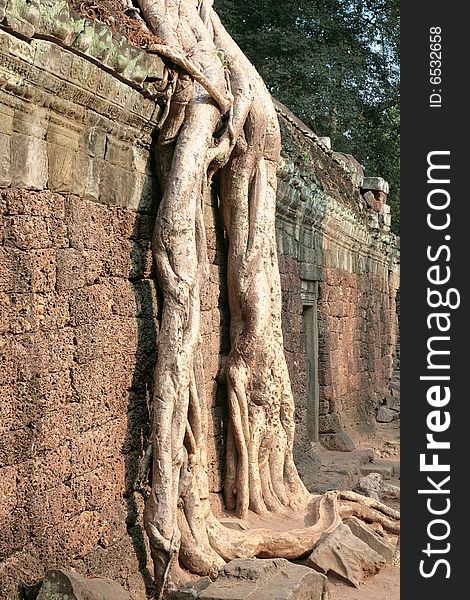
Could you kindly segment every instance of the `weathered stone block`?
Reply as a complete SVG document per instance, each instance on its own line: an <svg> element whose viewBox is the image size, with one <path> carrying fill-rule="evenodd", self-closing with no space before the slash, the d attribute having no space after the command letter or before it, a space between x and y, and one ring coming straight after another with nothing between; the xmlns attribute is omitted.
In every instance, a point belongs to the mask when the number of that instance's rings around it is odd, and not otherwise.
<svg viewBox="0 0 470 600"><path fill-rule="evenodd" d="M60 40L67 46L71 45L78 34L83 29L84 19L78 17L78 13L70 13L69 6L67 0L41 0L42 8L38 27L41 34L51 36Z"/></svg>
<svg viewBox="0 0 470 600"><path fill-rule="evenodd" d="M323 434L336 433L341 432L341 425L337 414L329 413L331 414L321 415L319 417L319 433Z"/></svg>
<svg viewBox="0 0 470 600"><path fill-rule="evenodd" d="M50 600L53 598L57 600L130 600L131 596L130 593L117 583L113 581L103 578L91 578L87 579L75 572L60 570L51 570L46 573L43 584L36 600Z"/></svg>
<svg viewBox="0 0 470 600"><path fill-rule="evenodd" d="M7 27L17 34L25 38L30 39L34 36L35 30L34 25L23 18L20 17L18 11L11 10L6 12L4 18L3 25Z"/></svg>
<svg viewBox="0 0 470 600"><path fill-rule="evenodd" d="M360 493L367 496L375 499L380 501L381 487L382 489L383 475L375 471L371 472L364 469L369 469L369 465L361 469L361 472L369 474L364 475L366 476L360 478L358 483L355 489Z"/></svg>
<svg viewBox="0 0 470 600"><path fill-rule="evenodd" d="M357 587L363 579L376 574L385 563L385 559L362 540L355 536L347 525L341 523L333 532L322 536L307 561L309 566L325 574L331 572L342 577Z"/></svg>
<svg viewBox="0 0 470 600"><path fill-rule="evenodd" d="M57 250L57 290L60 292L67 290L71 290L85 286L85 259L82 254L73 248L66 248Z"/></svg>
<svg viewBox="0 0 470 600"><path fill-rule="evenodd" d="M14 132L11 139L11 163L12 185L21 188L26 188L36 190L41 190L45 188L48 180L48 170L47 145L45 141L36 137L20 133Z"/></svg>
<svg viewBox="0 0 470 600"><path fill-rule="evenodd" d="M393 421L396 416L396 412L384 406L380 406L378 410L376 418L377 422L383 423L387 423Z"/></svg>
<svg viewBox="0 0 470 600"><path fill-rule="evenodd" d="M320 440L323 446L328 449L331 450L346 452L350 452L354 450L356 446L352 440L345 432L342 431L337 433L331 434L320 434Z"/></svg>
<svg viewBox="0 0 470 600"><path fill-rule="evenodd" d="M32 49L34 50L34 65L43 70L53 74L65 80L69 79L73 60L73 54L55 43L50 41L36 39L31 42Z"/></svg>
<svg viewBox="0 0 470 600"><path fill-rule="evenodd" d="M390 560L394 556L395 549L386 539L380 536L362 521L353 516L343 521L351 530L353 534L364 542L379 554L386 560Z"/></svg>
<svg viewBox="0 0 470 600"><path fill-rule="evenodd" d="M17 216L6 217L4 222L5 232L5 245L15 247L24 250L37 249L49 247L53 244L50 238L47 223L42 217L25 215L15 215Z"/></svg>
<svg viewBox="0 0 470 600"><path fill-rule="evenodd" d="M133 153L132 148L127 142L127 144L110 137L108 137L106 148L105 160L112 164L128 170L133 169Z"/></svg>
<svg viewBox="0 0 470 600"><path fill-rule="evenodd" d="M203 589L197 591L199 600L243 600L247 598L255 600L270 600L274 598L278 600L328 600L328 583L326 577L311 569L299 565L295 565L283 559L262 560L258 559L238 559L232 561L222 568L216 580ZM191 598L187 595L180 598Z"/></svg>
<svg viewBox="0 0 470 600"><path fill-rule="evenodd" d="M136 177L134 173L109 163L105 162L102 163L99 188L100 192L100 202L114 206L127 207L130 199L134 197L134 191L136 183Z"/></svg>
<svg viewBox="0 0 470 600"><path fill-rule="evenodd" d="M11 172L11 140L10 135L4 133L0 133L0 187L8 187L11 183L12 179ZM0 121L3 117L3 115L0 115Z"/></svg>
<svg viewBox="0 0 470 600"><path fill-rule="evenodd" d="M126 201L125 206L131 210L142 212L150 212L155 209L157 198L157 183L155 177L147 173L141 174L143 173L136 172L134 176L134 185L130 195Z"/></svg>
<svg viewBox="0 0 470 600"><path fill-rule="evenodd" d="M74 166L71 180L69 184L71 193L75 194L81 198L97 201L99 197L99 187L98 182L95 178L98 161L87 154L79 151L74 153L73 158L74 162Z"/></svg>
<svg viewBox="0 0 470 600"><path fill-rule="evenodd" d="M371 473L379 473L384 479L388 479L392 478L394 466L386 461L380 461L375 459L367 465L362 466L361 472L365 475L369 475Z"/></svg>

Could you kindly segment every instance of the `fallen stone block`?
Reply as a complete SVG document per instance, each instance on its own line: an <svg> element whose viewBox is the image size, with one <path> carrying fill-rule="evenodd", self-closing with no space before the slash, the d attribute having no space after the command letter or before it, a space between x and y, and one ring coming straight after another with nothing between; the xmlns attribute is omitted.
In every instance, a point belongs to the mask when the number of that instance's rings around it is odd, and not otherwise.
<svg viewBox="0 0 470 600"><path fill-rule="evenodd" d="M328 583L326 576L310 568L292 563L284 559L238 559L230 562L221 569L216 580L206 585L206 581L188 584L171 595L171 600L189 600L195 598L202 600L273 600L329 600Z"/></svg>
<svg viewBox="0 0 470 600"><path fill-rule="evenodd" d="M386 408L391 410L394 411L399 412L400 410L400 397L401 396L397 395L386 396Z"/></svg>
<svg viewBox="0 0 470 600"><path fill-rule="evenodd" d="M355 444L345 432L341 431L333 434L320 434L320 440L323 446L328 449L337 451L348 452L355 450Z"/></svg>
<svg viewBox="0 0 470 600"><path fill-rule="evenodd" d="M385 560L389 560L394 556L395 548L384 538L380 536L367 525L356 517L353 516L344 521L344 522L350 529L355 536L360 539L376 552L382 556Z"/></svg>
<svg viewBox="0 0 470 600"><path fill-rule="evenodd" d="M166 596L166 600L191 600L199 598L202 591L212 583L212 581L208 576L199 578L196 581L192 581L177 589L167 592Z"/></svg>
<svg viewBox="0 0 470 600"><path fill-rule="evenodd" d="M383 477L380 473L376 472L372 472L365 476L360 478L355 490L356 491L364 495L375 499L380 501L382 487L383 483Z"/></svg>
<svg viewBox="0 0 470 600"><path fill-rule="evenodd" d="M307 565L325 574L332 573L348 581L358 588L361 580L376 574L386 562L384 558L363 541L354 535L349 527L341 523L334 531L326 535L322 536L307 561Z"/></svg>
<svg viewBox="0 0 470 600"><path fill-rule="evenodd" d="M381 495L382 497L391 499L400 500L400 489L399 487L392 484L384 483L383 483L381 491Z"/></svg>
<svg viewBox="0 0 470 600"><path fill-rule="evenodd" d="M396 415L395 412L384 406L380 406L378 410L376 418L376 421L380 423L387 423L393 421Z"/></svg>
<svg viewBox="0 0 470 600"><path fill-rule="evenodd" d="M374 190L383 192L385 194L389 194L389 185L387 181L380 177L364 177L363 186L362 184L362 189L367 190Z"/></svg>
<svg viewBox="0 0 470 600"><path fill-rule="evenodd" d="M109 579L98 577L90 578L86 578L75 572L57 569L47 571L37 599L39 600L131 600L131 594L117 583Z"/></svg>

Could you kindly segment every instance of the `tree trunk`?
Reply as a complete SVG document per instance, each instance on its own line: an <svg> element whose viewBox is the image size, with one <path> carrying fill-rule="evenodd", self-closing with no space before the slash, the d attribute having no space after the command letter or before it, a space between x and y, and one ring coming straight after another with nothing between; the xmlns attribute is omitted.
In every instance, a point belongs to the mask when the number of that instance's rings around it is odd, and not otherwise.
<svg viewBox="0 0 470 600"><path fill-rule="evenodd" d="M179 561L194 574L210 575L232 558L253 556L298 558L310 550L321 534L340 523L340 508L336 492L312 498L301 481L293 461L294 405L283 349L281 325L281 295L275 236L276 172L280 154L280 133L272 100L257 72L224 29L208 0L137 0L149 29L167 44L150 47L181 67L157 145L157 160L163 192L153 238L153 250L164 300L158 346L152 416L152 482L143 517L155 567L156 598L160 598ZM231 351L226 364L227 398L229 417L226 463L225 496L226 508L245 518L250 510L262 516L308 509L318 517L311 527L279 532L261 529L240 532L224 528L210 512L207 472L207 415L200 335L200 291L208 272L202 202L215 171L221 171L219 199L228 245L228 286L231 321ZM224 112L228 125L219 140L213 136ZM349 513L358 501L347 497Z"/></svg>

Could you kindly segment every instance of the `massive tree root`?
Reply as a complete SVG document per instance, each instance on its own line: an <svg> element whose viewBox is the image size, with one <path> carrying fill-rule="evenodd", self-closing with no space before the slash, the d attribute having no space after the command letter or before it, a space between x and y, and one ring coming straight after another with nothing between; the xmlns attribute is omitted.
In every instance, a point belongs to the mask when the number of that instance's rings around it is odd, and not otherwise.
<svg viewBox="0 0 470 600"><path fill-rule="evenodd" d="M301 482L293 461L294 405L284 354L281 327L281 296L275 237L276 170L280 154L280 133L272 100L259 75L224 29L208 0L137 0L148 28L167 44L150 47L173 61L181 70L173 82L170 103L165 113L156 149L163 193L153 238L153 249L164 299L158 347L152 415L152 484L143 519L150 542L159 599L179 560L191 573L212 575L226 561L239 557L274 557L297 558L306 554L324 532L335 528L341 519L341 511L362 516L392 529L396 526L396 516L383 513L383 505L368 506L355 497L343 497L347 502L340 506L338 493L312 497ZM262 529L235 531L223 527L212 514L209 504L206 451L207 415L200 335L200 294L208 271L202 202L215 172L220 171L219 202L228 243L228 285L231 320L231 351L225 367L229 416L226 463L225 498L227 509L245 519L250 511L265 518L268 514L310 512L315 519L312 525L289 531Z"/></svg>

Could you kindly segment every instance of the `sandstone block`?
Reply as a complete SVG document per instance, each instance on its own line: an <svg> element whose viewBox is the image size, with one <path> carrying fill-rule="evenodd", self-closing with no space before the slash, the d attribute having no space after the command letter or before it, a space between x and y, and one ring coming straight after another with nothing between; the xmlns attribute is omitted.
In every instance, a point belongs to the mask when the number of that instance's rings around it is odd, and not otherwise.
<svg viewBox="0 0 470 600"><path fill-rule="evenodd" d="M132 190L130 190L131 195L126 200L125 206L131 210L142 212L151 212L155 206L157 195L157 185L155 177L147 173L134 172L134 184Z"/></svg>
<svg viewBox="0 0 470 600"><path fill-rule="evenodd" d="M47 143L43 140L33 136L15 132L11 136L11 162L12 184L16 187L37 190L41 190L46 187L48 179L48 170Z"/></svg>
<svg viewBox="0 0 470 600"><path fill-rule="evenodd" d="M82 132L82 137L80 145L80 150L82 150L88 155L93 158L103 159L105 155L107 138L106 134L97 127L92 126Z"/></svg>
<svg viewBox="0 0 470 600"><path fill-rule="evenodd" d="M66 146L53 143L48 143L47 148L49 171L48 184L48 188L56 192L73 192L73 183L75 178L76 162L76 151Z"/></svg>
<svg viewBox="0 0 470 600"><path fill-rule="evenodd" d="M344 521L344 522L351 530L353 534L364 542L379 554L386 560L390 560L394 556L395 549L386 539L378 535L378 534L362 521L353 516Z"/></svg>
<svg viewBox="0 0 470 600"><path fill-rule="evenodd" d="M32 292L52 292L55 290L56 280L56 252L53 248L49 249L32 250L27 254L27 258L29 265L31 288Z"/></svg>
<svg viewBox="0 0 470 600"><path fill-rule="evenodd" d="M372 472L365 476L360 478L356 488L357 491L362 494L380 501L380 496L382 487L383 477L380 473Z"/></svg>
<svg viewBox="0 0 470 600"><path fill-rule="evenodd" d="M35 28L32 24L25 20L15 15L11 14L7 12L4 19L4 25L22 37L29 39L33 37L35 32Z"/></svg>
<svg viewBox="0 0 470 600"><path fill-rule="evenodd" d="M380 177L365 177L362 185L362 189L367 190L380 191L386 194L390 193L389 192L389 185L387 181Z"/></svg>
<svg viewBox="0 0 470 600"><path fill-rule="evenodd" d="M9 135L5 133L0 133L0 187L8 187L11 183L12 178L11 173L10 164L11 166L11 140ZM0 118L3 118L3 113Z"/></svg>
<svg viewBox="0 0 470 600"><path fill-rule="evenodd" d="M342 577L357 587L363 579L376 574L385 563L385 559L362 540L355 536L347 525L341 523L334 531L326 535L322 536L307 561L308 565L321 572L326 574L330 572Z"/></svg>
<svg viewBox="0 0 470 600"><path fill-rule="evenodd" d="M352 440L345 432L341 431L333 434L320 434L320 440L323 446L329 450L333 450L345 452L350 452L355 449L355 445Z"/></svg>
<svg viewBox="0 0 470 600"><path fill-rule="evenodd" d="M113 581L103 578L85 578L75 572L56 569L48 571L45 576L44 581L38 596L36 600L50 600L53 598L57 600L131 600L131 594L117 583Z"/></svg>
<svg viewBox="0 0 470 600"><path fill-rule="evenodd" d="M134 155L132 148L129 144L124 143L117 140L112 137L108 137L106 147L105 160L114 165L129 170L133 169L134 167L133 163Z"/></svg>
<svg viewBox="0 0 470 600"><path fill-rule="evenodd" d="M31 44L5 31L0 31L0 46L4 52L22 59L22 60L31 64L33 62L34 54ZM0 0L0 20L4 18L6 0ZM2 130L0 126L0 131Z"/></svg>
<svg viewBox="0 0 470 600"><path fill-rule="evenodd" d="M136 186L136 175L134 172L104 161L101 168L99 188L100 194L100 202L113 206L128 207L130 199L134 197L134 193Z"/></svg>
<svg viewBox="0 0 470 600"><path fill-rule="evenodd" d="M232 561L222 568L216 580L203 589L197 591L198 595L194 596L187 595L180 598L198 597L202 600L267 600L327 600L328 596L328 583L325 576L307 567L293 564L284 559L261 560L257 559L238 559Z"/></svg>
<svg viewBox="0 0 470 600"><path fill-rule="evenodd" d="M176 590L173 590L168 593L168 600L193 600L199 597L203 590L207 587L212 583L211 579L207 576L206 577L202 577L195 581L189 583Z"/></svg>

